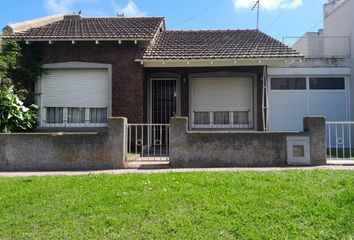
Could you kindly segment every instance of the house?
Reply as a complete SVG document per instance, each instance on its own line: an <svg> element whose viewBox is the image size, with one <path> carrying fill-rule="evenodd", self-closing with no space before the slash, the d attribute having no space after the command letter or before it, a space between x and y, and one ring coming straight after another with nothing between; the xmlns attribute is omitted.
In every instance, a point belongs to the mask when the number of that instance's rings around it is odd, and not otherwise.
<svg viewBox="0 0 354 240"><path fill-rule="evenodd" d="M189 116L191 129L244 129L263 130L265 126L264 121L264 80L268 67L282 65L302 59L300 54L263 33L256 30L182 31L166 30L164 17L128 18L124 17L106 18L85 18L79 15L58 15L7 26L4 30L3 40L20 40L30 44L40 46L43 52L44 68L48 70L37 83L36 91L41 94L37 102L41 109L40 120L40 127L77 127L105 126L108 116L124 116L132 123L168 123L171 116Z"/></svg>
<svg viewBox="0 0 354 240"><path fill-rule="evenodd" d="M87 18L75 14L71 15L57 15L22 23L10 25L4 28L4 40L20 40L41 48L46 72L36 85L36 92L40 93L37 103L40 107L39 127L106 127L107 117L114 116L127 117L130 123L168 123L172 116L188 116L190 130L237 130L272 131L301 130L303 117L307 115L337 115L338 112L347 114L347 102L344 106L342 100L347 101L349 96L347 92L349 68L319 68L315 70L301 54L258 30L222 30L182 31L166 30L164 17L141 17Z"/></svg>
<svg viewBox="0 0 354 240"><path fill-rule="evenodd" d="M258 30L220 30L182 31L166 30L164 17L136 17L86 18L76 14L52 16L11 25L4 28L3 41L15 40L22 41L42 54L44 73L36 83L34 90L38 93L37 102L40 108L39 127L54 133L1 134L0 169L15 170L69 170L123 168L131 161L162 161L172 167L222 167L251 166L322 165L326 162L325 139L325 121L323 117L302 118L308 113L309 99L312 94L313 81L322 83L323 78L341 89L333 91L320 91L321 97L329 101L336 99L338 93L343 90L342 72L334 79L328 69L317 68L323 75L310 75L314 70L306 65L307 60L298 52ZM64 131L55 134L57 128L84 128L91 131L74 133ZM317 106L326 110L337 110L338 106L320 102ZM92 128L107 127L99 133ZM333 67L333 73L343 70ZM264 132L269 130L282 132Z"/></svg>

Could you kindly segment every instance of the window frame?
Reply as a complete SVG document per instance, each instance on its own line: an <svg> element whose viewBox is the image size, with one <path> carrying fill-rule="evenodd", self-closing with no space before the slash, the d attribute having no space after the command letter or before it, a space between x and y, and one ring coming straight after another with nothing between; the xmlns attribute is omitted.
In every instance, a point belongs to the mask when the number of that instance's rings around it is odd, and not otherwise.
<svg viewBox="0 0 354 240"><path fill-rule="evenodd" d="M107 70L108 74L108 90L107 94L108 98L108 106L101 106L107 109L107 122L109 117L112 117L112 65L110 64L90 62L70 61L66 61L68 62L63 62L43 64L42 68L46 70L59 69L103 69ZM42 77L39 77L35 84L35 91L37 95L35 99L35 102L39 108L38 119L38 128L45 127L52 127L45 124L46 118L46 107L54 107L45 105L41 96L43 92ZM107 124L103 125L98 127L107 127ZM90 126L83 126L86 127L92 127ZM68 107L73 107L71 106L65 106ZM71 127L76 127L74 126L68 126ZM62 125L58 127L63 127ZM56 107L58 106L53 106Z"/></svg>
<svg viewBox="0 0 354 240"><path fill-rule="evenodd" d="M334 75L330 76L326 75L327 76L319 75L305 75L307 76L296 75L292 76L292 75L278 75L274 76L268 76L267 79L268 79L267 84L267 91L270 92L312 92L310 91L317 92L346 92L348 95L348 76L340 75ZM273 89L271 88L271 84L272 78L295 78L297 77L301 78L306 78L306 89L301 89L303 90L297 89ZM310 78L344 78L344 89L310 89Z"/></svg>
<svg viewBox="0 0 354 240"><path fill-rule="evenodd" d="M257 115L257 97L258 81L257 74L239 72L239 73L224 71L220 72L210 72L196 73L190 74L188 78L189 98L189 131L221 131L227 129L234 131L256 131L257 129L258 116ZM193 97L194 91L192 82L194 78L237 78L239 77L246 77L250 78L251 83L250 98L250 105L249 109L240 108L240 109L229 111L229 124L214 124L214 111L209 111L210 117L210 124L195 124L194 120ZM245 111L249 113L249 124L234 124L233 113L235 111ZM216 110L217 113L219 110Z"/></svg>
<svg viewBox="0 0 354 240"><path fill-rule="evenodd" d="M41 120L42 124L41 122L42 127L70 127L74 128L87 127L107 127L108 119L108 108L99 108L102 109L106 109L106 116L107 122L103 123L91 123L90 120L90 109L92 109L93 108L88 108L76 107L79 108L84 109L85 114L85 118L83 123L70 123L68 120L68 109L71 108L77 108L75 107L58 107L59 108L63 108L63 118L62 123L48 123L46 122L47 116L47 108L56 108L56 107L44 106L42 112L44 116L42 116Z"/></svg>
<svg viewBox="0 0 354 240"><path fill-rule="evenodd" d="M307 81L308 81L307 77L299 76L285 77L279 76L275 76L277 77L270 77L270 89L274 91L300 91L307 90ZM272 87L273 79L300 79L305 80L305 88L293 88L291 89L292 88L286 89L287 88L283 89L273 89Z"/></svg>
<svg viewBox="0 0 354 240"><path fill-rule="evenodd" d="M332 91L339 90L341 91L346 90L347 86L346 85L346 78L344 77L336 77L332 76L328 77L329 76L322 76L320 77L316 76L312 76L308 77L309 84L308 87L310 91ZM322 80L327 78L329 79L334 78L339 79L339 78L343 79L343 88L311 88L311 79L316 79L314 78L322 79Z"/></svg>

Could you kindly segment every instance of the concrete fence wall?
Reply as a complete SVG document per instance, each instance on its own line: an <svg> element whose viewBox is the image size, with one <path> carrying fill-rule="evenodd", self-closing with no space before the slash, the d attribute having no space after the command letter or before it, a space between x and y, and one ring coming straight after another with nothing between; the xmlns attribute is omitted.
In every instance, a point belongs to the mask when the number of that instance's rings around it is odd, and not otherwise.
<svg viewBox="0 0 354 240"><path fill-rule="evenodd" d="M289 132L272 133L264 132L191 132L187 130L188 118L171 118L170 135L170 163L172 168L183 167L234 167L247 166L251 167L262 166L266 167L287 165L287 137L294 136L309 136L311 161L311 165L324 165L326 161L325 138L325 119L321 117L314 117L304 118L304 132ZM127 118L109 118L108 123L108 128L101 132L85 133L26 133L0 134L0 171L51 171L117 169L124 168L124 163L126 151L126 134Z"/></svg>
<svg viewBox="0 0 354 240"><path fill-rule="evenodd" d="M172 167L254 167L259 166L266 167L283 166L287 165L287 143L286 138L290 136L309 136L310 140L310 145L311 165L323 165L326 163L325 140L325 119L322 117L314 117L304 118L304 132L297 133L293 132L204 132L192 132L188 131L188 119L179 117L171 119L170 136L170 163Z"/></svg>
<svg viewBox="0 0 354 240"><path fill-rule="evenodd" d="M0 134L0 171L52 171L75 170L93 170L119 168L124 168L125 150L125 140L127 119L123 118L110 118L108 121L108 128L102 132L86 133L22 133Z"/></svg>

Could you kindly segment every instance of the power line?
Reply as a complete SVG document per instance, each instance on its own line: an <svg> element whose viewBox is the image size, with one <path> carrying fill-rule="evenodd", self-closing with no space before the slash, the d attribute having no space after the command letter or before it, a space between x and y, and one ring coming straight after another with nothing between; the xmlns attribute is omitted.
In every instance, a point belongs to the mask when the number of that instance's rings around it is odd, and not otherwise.
<svg viewBox="0 0 354 240"><path fill-rule="evenodd" d="M324 22L324 19L323 19L320 21L315 25L307 31L305 32L310 32Z"/></svg>
<svg viewBox="0 0 354 240"><path fill-rule="evenodd" d="M290 5L291 4L287 5L287 7L283 9L283 10L278 16L268 27L265 32L268 32L272 27L281 17L286 11L287 10L289 9Z"/></svg>
<svg viewBox="0 0 354 240"><path fill-rule="evenodd" d="M170 27L173 28L177 26L181 25L199 16L213 8L220 4L220 3L225 0L218 0L218 1L204 9L194 15L190 16L192 17L187 18L176 24Z"/></svg>

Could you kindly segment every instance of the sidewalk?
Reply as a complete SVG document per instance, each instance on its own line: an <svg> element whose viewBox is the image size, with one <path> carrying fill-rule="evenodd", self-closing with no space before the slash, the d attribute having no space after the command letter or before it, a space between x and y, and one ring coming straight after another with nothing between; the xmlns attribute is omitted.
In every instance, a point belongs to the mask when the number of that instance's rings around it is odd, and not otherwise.
<svg viewBox="0 0 354 240"><path fill-rule="evenodd" d="M166 169L150 170L128 169L111 170L93 171L74 171L52 172L0 172L0 177L17 177L40 176L78 176L82 175L103 174L142 174L163 173L167 173L176 172L180 173L187 172L236 172L253 171L258 172L281 171L306 170L308 171L315 170L347 170L354 171L354 166L328 166L312 167L278 167L272 168L197 168L175 169Z"/></svg>

